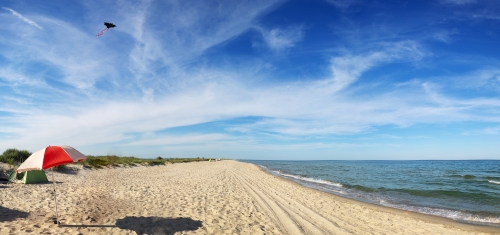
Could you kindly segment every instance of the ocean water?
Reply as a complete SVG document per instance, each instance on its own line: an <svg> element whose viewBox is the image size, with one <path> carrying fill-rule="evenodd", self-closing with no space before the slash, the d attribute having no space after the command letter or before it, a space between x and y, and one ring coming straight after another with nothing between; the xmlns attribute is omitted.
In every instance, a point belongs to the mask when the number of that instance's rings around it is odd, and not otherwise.
<svg viewBox="0 0 500 235"><path fill-rule="evenodd" d="M461 222L494 226L500 227L500 161L496 160L446 161L283 161L243 160L260 166L272 174L297 182L305 186L344 197L375 204L449 218Z"/></svg>

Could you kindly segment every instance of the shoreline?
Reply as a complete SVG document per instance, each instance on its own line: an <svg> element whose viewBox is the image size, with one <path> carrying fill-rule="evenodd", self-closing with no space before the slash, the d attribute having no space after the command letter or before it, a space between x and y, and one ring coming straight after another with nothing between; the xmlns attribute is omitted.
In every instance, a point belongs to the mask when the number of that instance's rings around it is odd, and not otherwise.
<svg viewBox="0 0 500 235"><path fill-rule="evenodd" d="M411 198L405 197L398 197L390 194L398 189L418 192L427 200L426 192L417 185L415 190L412 188L401 188L409 186L393 185L388 186L375 182L373 185L360 183L365 181L372 182L362 177L372 177L367 174L360 176L360 182L356 181L358 176L350 175L345 176L337 171L333 171L328 173L328 169L322 169L323 165L314 163L314 161L308 161L305 168L300 167L301 164L285 163L282 168L279 161L272 161L268 164L263 161L258 161L244 160L244 162L256 165L269 174L297 183L302 186L320 191L343 198L378 206L425 215L448 219L459 223L484 227L500 228L500 220L496 206L487 208L482 203L481 198L467 202L466 199L458 198L464 201L464 205L455 203L455 208L446 203L451 199L456 200L455 196L442 195L437 197L435 192L447 192L454 189L432 188L428 190L432 193L428 198L438 198L437 202L430 201L431 203L435 203L434 207L418 206L420 201L412 202ZM486 177L479 175L475 183L483 184ZM315 171L309 172L307 166L313 166ZM345 169L345 164L339 164L341 169ZM327 170L325 174L317 169ZM477 205L477 207L471 207L471 205ZM329 166L334 164L323 164ZM348 182L346 184L337 182ZM472 181L467 179L467 183ZM465 211L467 207L470 211Z"/></svg>
<svg viewBox="0 0 500 235"><path fill-rule="evenodd" d="M348 203L358 204L365 207L373 209L373 210L385 212L400 216L404 216L409 217L421 220L430 223L447 226L451 228L455 228L459 229L466 230L473 232L482 232L496 234L500 234L500 227L485 225L467 223L458 221L444 217L433 215L426 214L395 208L385 206L366 202L360 201L353 199L344 197L331 193L326 192L318 189L307 187L295 181L278 176L275 176L256 164L251 163L243 162L244 163L255 165L257 167L263 172L277 178L277 179L292 183L298 186L317 191L326 195L327 196L336 198L336 200L341 201Z"/></svg>
<svg viewBox="0 0 500 235"><path fill-rule="evenodd" d="M54 208L52 193L52 183L28 185L17 184L0 187L0 234L40 234L44 233L67 234L189 234L371 234L454 234L458 235L481 234L500 234L500 229L459 223L448 219L390 208L352 200L303 186L297 183L271 174L255 164L230 160L215 162L200 162L173 164L158 166L146 166L100 169L101 170L82 170L75 174L54 173L57 184L57 197L60 221L64 226L59 227L52 223ZM83 224L88 226L74 226Z"/></svg>

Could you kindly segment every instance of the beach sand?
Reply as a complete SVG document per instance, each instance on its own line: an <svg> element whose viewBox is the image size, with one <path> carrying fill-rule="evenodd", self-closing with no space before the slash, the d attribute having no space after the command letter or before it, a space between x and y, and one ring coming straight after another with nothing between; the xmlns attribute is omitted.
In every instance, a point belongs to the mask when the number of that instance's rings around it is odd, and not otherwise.
<svg viewBox="0 0 500 235"><path fill-rule="evenodd" d="M174 164L149 167L144 166L101 169L99 170L81 170L73 174L54 173L56 182L59 217L62 225L58 227L52 220L55 215L52 183L28 185L18 184L0 184L0 234L427 234L500 234L500 229L491 227L462 224L446 219L377 206L347 199L304 187L296 183L270 175L255 165L229 160L224 161ZM52 177L49 170L46 174L51 181Z"/></svg>

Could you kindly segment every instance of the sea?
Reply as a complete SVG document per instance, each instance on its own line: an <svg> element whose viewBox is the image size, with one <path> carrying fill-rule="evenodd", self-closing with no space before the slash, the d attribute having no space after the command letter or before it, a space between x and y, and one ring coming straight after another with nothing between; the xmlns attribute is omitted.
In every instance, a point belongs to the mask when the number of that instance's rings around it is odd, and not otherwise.
<svg viewBox="0 0 500 235"><path fill-rule="evenodd" d="M325 161L286 161L264 160L239 160L258 165L273 175L294 181L304 186L312 188L343 197L374 204L453 219L460 222L500 227L500 160L477 160L443 161L434 160L412 161L380 161L376 160L356 161L331 160Z"/></svg>

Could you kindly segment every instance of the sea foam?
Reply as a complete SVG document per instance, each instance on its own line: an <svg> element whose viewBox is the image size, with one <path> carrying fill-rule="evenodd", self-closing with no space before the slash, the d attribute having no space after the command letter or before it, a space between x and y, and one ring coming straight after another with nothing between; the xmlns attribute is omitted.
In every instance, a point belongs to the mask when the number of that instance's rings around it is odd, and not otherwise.
<svg viewBox="0 0 500 235"><path fill-rule="evenodd" d="M275 170L270 172L281 176L298 180L305 182L313 183L317 184L326 185L337 187L343 187L343 185L339 183L329 181L321 179L310 178L308 177L304 177L296 175L284 173L278 170ZM258 165L267 170L269 169L264 166Z"/></svg>

